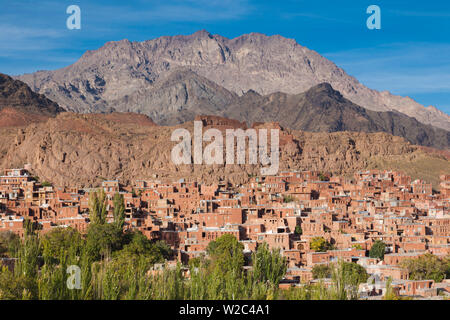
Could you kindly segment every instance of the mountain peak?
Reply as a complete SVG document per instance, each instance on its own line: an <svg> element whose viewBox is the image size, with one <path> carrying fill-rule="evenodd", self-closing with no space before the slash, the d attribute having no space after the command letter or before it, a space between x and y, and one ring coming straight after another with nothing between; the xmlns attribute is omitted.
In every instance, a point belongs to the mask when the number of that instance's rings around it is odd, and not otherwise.
<svg viewBox="0 0 450 320"><path fill-rule="evenodd" d="M338 96L337 90L347 99L356 104L373 111L390 111L395 110L414 118L423 123L450 130L450 117L431 108L427 108L410 99L369 89L336 65L316 52L300 45L294 40L277 35L269 36L259 33L246 34L230 39L218 35L214 35L203 29L190 35L168 36L142 42L115 42L85 55L75 64L59 70L25 75L18 78L28 83L39 92L47 94L65 108L82 112L96 111L99 106L114 106L117 111L135 109L140 99L129 100L130 95L149 91L149 85L153 86L176 68L184 67L234 93L240 95L252 89L262 95L267 95L277 92L295 95L310 89L331 95ZM170 102L169 109L178 110L184 100L176 96ZM216 100L211 95L208 99ZM186 97L185 92L181 96Z"/></svg>
<svg viewBox="0 0 450 320"><path fill-rule="evenodd" d="M322 95L332 96L338 99L341 99L342 97L341 93L333 88L332 85L327 82L322 82L317 85L310 88L305 94Z"/></svg>
<svg viewBox="0 0 450 320"><path fill-rule="evenodd" d="M331 92L335 91L330 83L326 82L322 82L311 88L314 89L315 87L315 89L323 91Z"/></svg>
<svg viewBox="0 0 450 320"><path fill-rule="evenodd" d="M261 95L259 93L252 89L249 89L249 90L245 92L243 90L242 94L243 92L243 97L261 97Z"/></svg>
<svg viewBox="0 0 450 320"><path fill-rule="evenodd" d="M209 37L207 38L212 38L212 34L205 29L200 29L202 30L199 30L192 34L191 36L196 37L202 38Z"/></svg>

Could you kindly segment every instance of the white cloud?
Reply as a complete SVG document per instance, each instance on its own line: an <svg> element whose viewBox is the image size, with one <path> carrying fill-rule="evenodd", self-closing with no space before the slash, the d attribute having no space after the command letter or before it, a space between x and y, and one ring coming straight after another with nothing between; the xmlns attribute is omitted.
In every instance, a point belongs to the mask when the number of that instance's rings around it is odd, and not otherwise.
<svg viewBox="0 0 450 320"><path fill-rule="evenodd" d="M6 57L11 56L18 56L26 54L33 51L48 51L56 48L59 46L55 42L63 36L62 30L56 30L44 28L38 28L22 27L11 25L2 24L0 27L1 32L0 35L0 56Z"/></svg>
<svg viewBox="0 0 450 320"><path fill-rule="evenodd" d="M333 61L368 87L379 90L388 90L395 94L408 95L416 93L450 92L450 44L410 43L397 43L388 45L325 54L323 55Z"/></svg>

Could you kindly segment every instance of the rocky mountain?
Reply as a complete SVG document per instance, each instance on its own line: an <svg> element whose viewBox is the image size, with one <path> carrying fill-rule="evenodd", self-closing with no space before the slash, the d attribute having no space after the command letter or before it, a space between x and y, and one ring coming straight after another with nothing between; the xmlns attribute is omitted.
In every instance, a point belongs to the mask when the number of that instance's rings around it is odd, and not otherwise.
<svg viewBox="0 0 450 320"><path fill-rule="evenodd" d="M54 116L60 112L65 111L57 105L58 104L50 100L43 95L33 92L23 81L15 80L7 75L0 73L0 127L9 126L25 125L35 121L43 121L50 117Z"/></svg>
<svg viewBox="0 0 450 320"><path fill-rule="evenodd" d="M249 176L260 173L258 165L175 165L171 160L171 151L176 142L170 141L173 129L183 127L193 132L193 121L175 126L156 126L148 116L128 113L94 114L79 114L64 112L44 122L30 124L25 128L6 131L0 128L0 168L20 167L27 163L31 164L33 172L43 180L51 181L59 185L97 186L105 179L113 179L118 178L125 183L139 179L148 178L175 179L182 178L210 183L216 182L220 179L234 183L246 182ZM327 171L337 174L352 174L356 171L374 168L381 169L400 169L416 178L423 178L436 184L440 173L450 173L450 163L444 155L427 151L417 146L411 145L402 138L383 133L344 132L334 133L321 132L317 133L280 129L280 170L316 170ZM245 124L232 120L216 117L196 117L206 126L218 127L222 130L229 128L245 128ZM255 129L280 127L276 123L256 124Z"/></svg>
<svg viewBox="0 0 450 320"><path fill-rule="evenodd" d="M111 101L111 105L123 112L133 112L148 115L160 125L173 125L193 120L198 115L219 115L245 122L249 125L255 122L266 122L277 121L285 128L316 132L354 131L359 132L385 132L406 138L411 143L420 145L446 149L450 146L450 132L420 123L416 119L395 111L383 112L372 111L361 107L349 101L327 83L317 85L303 93L294 95L279 92L263 96L251 89L241 96L226 89L186 68L178 68L169 71L151 87L134 92L129 95ZM2 112L0 122L19 124L33 122L33 120L27 120L28 113L17 116L16 112L12 115ZM109 112L113 109L105 101L92 104L90 111L99 109L103 112ZM15 104L26 106L30 104L25 96L16 95ZM27 93L32 92L23 82L22 87ZM44 97L46 105L55 105L49 100ZM40 107L43 112L48 110L44 107ZM83 111L77 108L77 112Z"/></svg>
<svg viewBox="0 0 450 320"><path fill-rule="evenodd" d="M58 103L67 110L79 112L132 111L149 110L145 112L163 124L165 119L160 119L150 111L163 105L170 110L183 109L185 105L196 100L207 101L220 108L220 101L224 96L212 97L213 82L235 94L241 95L251 89L262 95L281 92L295 95L323 82L329 83L345 97L354 103L372 111L396 111L417 119L419 122L450 130L450 116L433 107L424 107L411 99L369 89L347 74L332 62L292 40L277 35L271 36L256 33L246 34L233 39L211 34L203 30L187 36L167 36L142 42L132 42L125 40L107 43L98 50L88 51L73 65L54 71L42 71L17 77L30 85L33 90L45 95ZM207 85L202 81L197 83L193 74L176 85L170 85L171 73L181 68L188 70L209 81ZM160 87L167 88L163 93L157 91ZM194 97L190 94L202 94Z"/></svg>
<svg viewBox="0 0 450 320"><path fill-rule="evenodd" d="M239 96L209 80L196 74L190 70L182 69L172 70L154 86L150 89L145 89L114 101L113 102L117 109L121 106L126 106L125 112L136 112L146 114L159 124L164 125L172 125L182 123L193 120L196 115L210 114L210 115L223 113L228 105L239 100ZM120 111L125 111L122 107Z"/></svg>
<svg viewBox="0 0 450 320"><path fill-rule="evenodd" d="M253 91L249 91L222 110L222 115L229 118L245 121L249 124L256 122L264 122L277 121L284 127L299 130L315 132L332 132L345 131L368 132L386 132L393 135L403 137L411 143L426 146L431 146L447 150L450 146L450 132L442 129L420 123L416 119L395 111L379 112L365 109L344 98L341 93L335 90L327 83L322 83L301 94L293 95L282 93L275 93L263 96Z"/></svg>

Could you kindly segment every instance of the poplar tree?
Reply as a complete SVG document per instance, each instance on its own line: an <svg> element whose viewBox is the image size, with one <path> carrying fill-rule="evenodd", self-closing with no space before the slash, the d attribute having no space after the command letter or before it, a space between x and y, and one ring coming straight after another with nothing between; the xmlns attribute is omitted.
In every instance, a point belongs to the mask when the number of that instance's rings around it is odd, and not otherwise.
<svg viewBox="0 0 450 320"><path fill-rule="evenodd" d="M95 191L90 193L89 198L89 213L91 222L95 224L103 224L106 222L107 208L106 194L102 188L100 191Z"/></svg>
<svg viewBox="0 0 450 320"><path fill-rule="evenodd" d="M124 198L122 194L116 193L113 198L113 202L114 210L113 208L114 224L121 230L122 230L124 225L125 219L125 211Z"/></svg>
<svg viewBox="0 0 450 320"><path fill-rule="evenodd" d="M258 247L258 249L252 254L253 273L256 281L263 282L267 283L268 282L274 286L277 286L285 274L287 269L286 263L286 259L281 255L280 250L275 249L269 250L267 243L264 243Z"/></svg>

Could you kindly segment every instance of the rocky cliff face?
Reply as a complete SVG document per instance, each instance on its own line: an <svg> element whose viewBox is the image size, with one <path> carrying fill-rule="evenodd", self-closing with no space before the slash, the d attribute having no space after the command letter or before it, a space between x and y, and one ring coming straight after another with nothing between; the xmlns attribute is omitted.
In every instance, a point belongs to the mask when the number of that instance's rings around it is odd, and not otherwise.
<svg viewBox="0 0 450 320"><path fill-rule="evenodd" d="M188 121L192 121L196 115L209 114L219 114L225 109L227 105L238 100L238 96L213 82L203 77L199 76L192 71L181 68L171 71L157 82L154 87L141 90L131 95L114 101L113 105L121 111L139 112L148 115L159 124L164 125L172 125ZM126 110L120 108L125 105L128 106Z"/></svg>
<svg viewBox="0 0 450 320"><path fill-rule="evenodd" d="M42 123L33 123L25 128L6 133L0 130L1 146L7 146L0 154L0 168L20 167L27 163L31 163L34 173L44 180L52 181L58 185L69 185L86 186L99 185L103 179L120 178L124 183L144 178L161 178L197 180L209 183L222 179L235 183L245 182L249 176L260 173L259 166L253 165L174 165L171 160L171 149L177 143L170 140L173 129L183 127L193 132L193 122L170 127L157 125L147 116L128 113L96 114L85 114L63 113ZM349 132L329 133L315 133L282 129L280 137L280 170L306 170L310 169L328 171L338 174L350 174L355 171L369 168L390 169L395 168L395 164L408 164L409 172L418 177L430 177L435 180L440 173L450 173L449 161L441 154L428 154L398 137L382 133L353 133ZM219 127L222 131L228 128L246 128L243 123L218 117L197 117L207 126ZM254 124L256 129L279 127L277 123ZM433 170L422 166L420 160L432 165Z"/></svg>
<svg viewBox="0 0 450 320"><path fill-rule="evenodd" d="M25 125L37 121L43 121L50 117L54 116L60 112L65 111L58 106L59 105L50 100L43 95L34 93L26 84L21 81L16 80L4 74L0 74L0 127Z"/></svg>
<svg viewBox="0 0 450 320"><path fill-rule="evenodd" d="M416 119L423 123L450 130L450 117L433 107L424 107L411 99L369 89L334 64L317 53L302 46L291 39L254 33L243 35L234 39L228 39L218 35L212 35L203 30L188 36L161 37L157 39L141 42L132 42L125 40L107 43L98 50L88 51L74 64L65 68L53 71L43 71L18 77L37 91L45 95L68 110L79 112L102 112L114 109L118 111L144 111L158 122L165 123L152 110L165 106L171 111L176 110L181 111L198 100L220 108L222 99L232 99L228 93L213 95L214 85L194 79L193 75L175 84L166 81L174 71L181 69L188 70L238 95L251 90L264 95L279 92L298 94L322 82L328 82L346 98L358 105L373 111L398 111Z"/></svg>

